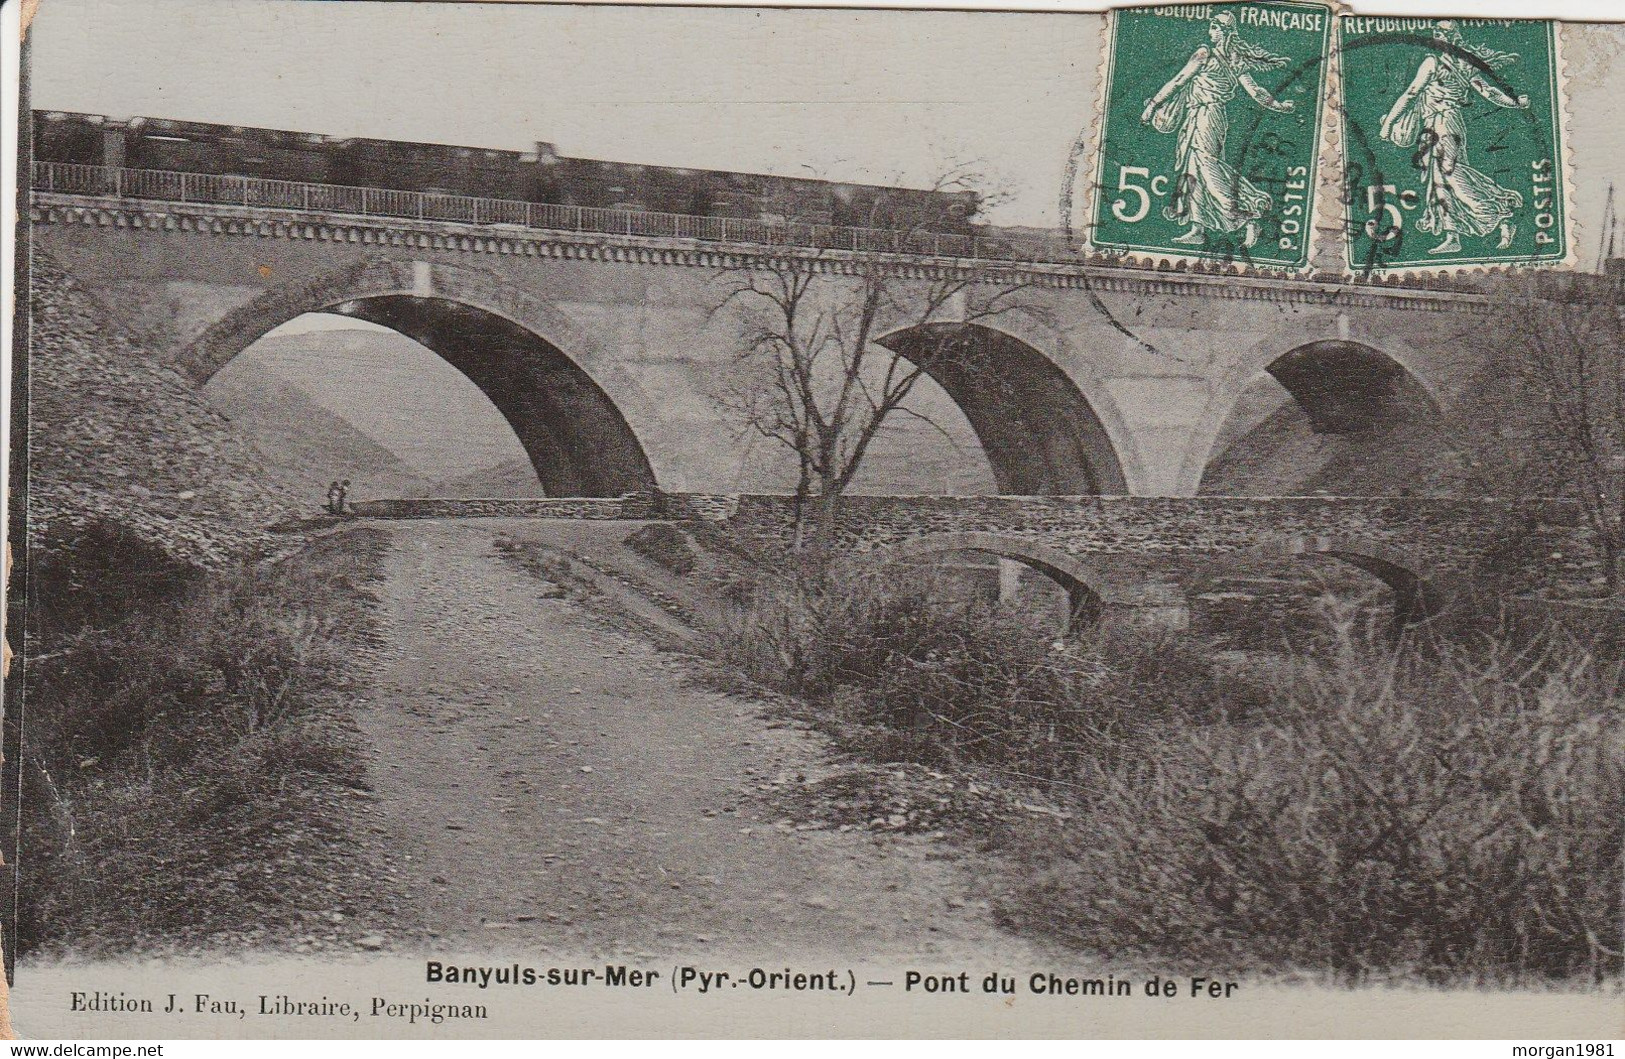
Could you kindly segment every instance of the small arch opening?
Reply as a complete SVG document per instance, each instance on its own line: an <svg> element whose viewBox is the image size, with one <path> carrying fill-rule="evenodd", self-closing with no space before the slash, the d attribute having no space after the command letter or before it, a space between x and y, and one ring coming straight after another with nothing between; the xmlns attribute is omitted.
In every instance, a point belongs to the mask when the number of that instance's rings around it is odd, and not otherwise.
<svg viewBox="0 0 1625 1059"><path fill-rule="evenodd" d="M1307 546L1298 541L1221 555L1192 566L1185 575L1193 633L1221 650L1267 655L1312 651L1343 636L1369 641L1391 639L1441 612L1444 600L1437 588L1405 563L1358 546L1334 544Z"/></svg>
<svg viewBox="0 0 1625 1059"><path fill-rule="evenodd" d="M1106 609L1098 576L1068 556L1029 542L1000 539L991 534L940 534L907 541L884 550L881 555L900 575L914 579L910 586L930 598L956 604L997 606L1047 635L1071 637L1086 636L1098 627Z"/></svg>

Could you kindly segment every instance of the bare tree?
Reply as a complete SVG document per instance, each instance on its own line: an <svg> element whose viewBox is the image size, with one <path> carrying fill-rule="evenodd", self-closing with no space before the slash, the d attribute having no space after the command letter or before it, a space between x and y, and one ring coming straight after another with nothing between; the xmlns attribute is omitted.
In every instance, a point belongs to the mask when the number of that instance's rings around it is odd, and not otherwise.
<svg viewBox="0 0 1625 1059"><path fill-rule="evenodd" d="M1621 314L1621 288L1611 277L1565 274L1540 274L1529 277L1496 279L1492 289L1502 308L1498 342L1471 407L1481 410L1469 427L1469 460L1483 487L1512 495L1568 496L1578 505L1609 590L1616 595L1625 591L1625 321Z"/></svg>
<svg viewBox="0 0 1625 1059"><path fill-rule="evenodd" d="M894 415L920 419L947 438L947 430L907 404L918 383L952 357L956 374L989 386L1003 385L977 329L1011 313L1043 314L1022 295L1031 285L1008 270L964 260L925 264L893 254L803 249L722 271L726 290L717 309L736 313L742 329L732 385L718 397L743 428L781 446L795 457L797 466L795 548L820 558L831 544L841 502L876 437ZM906 247L944 221L953 200L945 196L900 207L896 201L877 200L872 207L887 225L886 244ZM905 331L909 340L886 345L877 340Z"/></svg>

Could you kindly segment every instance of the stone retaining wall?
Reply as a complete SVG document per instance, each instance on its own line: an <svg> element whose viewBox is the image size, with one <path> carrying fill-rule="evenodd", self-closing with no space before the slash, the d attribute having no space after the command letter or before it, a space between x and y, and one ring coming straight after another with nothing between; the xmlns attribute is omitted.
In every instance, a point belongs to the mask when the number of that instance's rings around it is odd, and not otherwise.
<svg viewBox="0 0 1625 1059"><path fill-rule="evenodd" d="M357 516L400 519L411 518L498 517L600 520L645 520L657 517L654 499L647 495L636 494L617 498L410 498L362 501L351 506Z"/></svg>
<svg viewBox="0 0 1625 1059"><path fill-rule="evenodd" d="M726 522L737 516L741 497L736 495L687 493L683 494L660 494L654 498L660 513L660 517L674 521L697 521Z"/></svg>

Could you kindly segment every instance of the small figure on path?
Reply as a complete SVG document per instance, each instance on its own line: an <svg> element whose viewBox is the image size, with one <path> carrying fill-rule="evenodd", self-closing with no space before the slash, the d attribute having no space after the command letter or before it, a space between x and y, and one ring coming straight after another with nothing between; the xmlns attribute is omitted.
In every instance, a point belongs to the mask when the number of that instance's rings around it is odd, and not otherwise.
<svg viewBox="0 0 1625 1059"><path fill-rule="evenodd" d="M349 479L341 481L333 481L330 485L327 492L327 510L334 515L341 516L345 514L348 490L351 483Z"/></svg>

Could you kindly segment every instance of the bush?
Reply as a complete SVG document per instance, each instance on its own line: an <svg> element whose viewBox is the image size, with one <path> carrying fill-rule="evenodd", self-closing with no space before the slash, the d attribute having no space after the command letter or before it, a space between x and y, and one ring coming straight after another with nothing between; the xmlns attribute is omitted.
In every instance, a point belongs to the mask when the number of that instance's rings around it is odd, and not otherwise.
<svg viewBox="0 0 1625 1059"><path fill-rule="evenodd" d="M1252 658L1248 675L1222 668L1199 640L1123 630L1060 646L995 606L943 603L925 590L898 596L884 570L874 575L773 586L710 632L711 655L751 680L804 699L808 716L851 750L881 762L918 761L1041 790L1065 815L988 836L1012 858L1000 912L1015 928L1062 939L1107 958L1239 973L1304 971L1356 982L1381 977L1443 981L1599 980L1622 973L1620 925L1625 919L1625 714L1618 666L1600 667L1591 651L1549 628L1460 625L1453 639L1395 636L1357 600L1322 601L1323 630L1301 640L1298 653Z"/></svg>
<svg viewBox="0 0 1625 1059"><path fill-rule="evenodd" d="M1602 979L1620 974L1622 852L1625 848L1625 722L1617 673L1598 672L1588 655L1548 642L1535 654L1494 643L1471 651L1458 646L1390 652L1349 647L1326 660L1299 660L1273 690L1272 702L1248 720L1166 729L1131 759L1098 769L1078 824L1028 849L1045 867L1007 909L1013 919L1106 952L1180 959L1210 969L1310 969L1354 983L1378 976L1418 976L1431 980Z"/></svg>
<svg viewBox="0 0 1625 1059"><path fill-rule="evenodd" d="M1252 691L1241 681L1227 678L1184 641L1156 633L1106 634L1092 640L1064 642L1036 630L1024 618L994 605L948 602L934 595L928 583L900 596L891 587L896 571L882 571L803 584L778 583L709 631L708 653L753 681L824 706L817 716L839 737L871 748L882 747L890 759L940 764L979 762L1031 778L1062 781L1075 775L1082 764L1119 752L1134 734L1172 718L1200 719L1250 709Z"/></svg>
<svg viewBox="0 0 1625 1059"><path fill-rule="evenodd" d="M356 734L334 709L351 689L354 652L372 635L367 582L375 578L383 535L355 531L319 542L285 562L173 579L170 593L144 593L132 611L78 609L87 624L79 629L56 619L53 639L31 642L26 666L21 859L29 901L20 909L19 952L47 943L132 945L225 933L295 915L303 887L295 873L311 867L288 858L287 834L309 835L338 826L310 806L325 784L359 785L363 774ZM82 583L90 598L121 599L100 580L99 567L118 568L116 547L94 564L73 571L58 559L59 580Z"/></svg>
<svg viewBox="0 0 1625 1059"><path fill-rule="evenodd" d="M103 628L120 618L175 599L196 585L203 575L197 567L179 561L154 544L114 522L102 520L46 534L42 540L32 541L29 550L27 628L29 637L50 644L53 651L62 649L86 628Z"/></svg>
<svg viewBox="0 0 1625 1059"><path fill-rule="evenodd" d="M668 523L656 523L645 524L627 537L625 543L629 549L679 577L690 575L699 567L699 555L695 544L683 530Z"/></svg>

